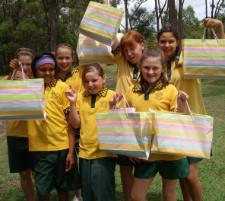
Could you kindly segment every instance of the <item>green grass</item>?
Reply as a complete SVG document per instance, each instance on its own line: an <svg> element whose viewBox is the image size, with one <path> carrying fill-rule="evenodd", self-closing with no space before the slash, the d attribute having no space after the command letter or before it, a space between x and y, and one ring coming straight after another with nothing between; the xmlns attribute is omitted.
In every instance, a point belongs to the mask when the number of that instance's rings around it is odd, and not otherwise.
<svg viewBox="0 0 225 201"><path fill-rule="evenodd" d="M225 81L203 81L202 84L203 89L202 90L205 100L207 110L210 115L214 117L214 128L213 151L213 155L212 159L208 160L203 160L199 165L199 173L203 188L203 201L225 201L225 153L224 155L225 146L224 140L225 130ZM5 136L0 136L0 201L24 201L23 195L21 191L19 186L18 175L14 174L9 174L8 169L6 140ZM157 176L149 191L148 199L152 201L157 201L161 200L161 179ZM108 79L108 87L112 87L115 82L115 78L116 68L111 68L113 67L109 66L104 68ZM118 201L123 201L123 194L121 188L120 178L118 169L117 167L116 176L116 195ZM178 200L182 201L182 196L179 187L177 187L178 195ZM53 192L51 197L51 201L56 200L56 194L57 193Z"/></svg>

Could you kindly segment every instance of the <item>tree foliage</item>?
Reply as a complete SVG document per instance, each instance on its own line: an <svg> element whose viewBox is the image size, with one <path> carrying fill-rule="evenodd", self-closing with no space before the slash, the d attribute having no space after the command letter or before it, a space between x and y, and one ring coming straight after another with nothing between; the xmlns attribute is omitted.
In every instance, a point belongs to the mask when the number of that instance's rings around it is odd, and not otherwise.
<svg viewBox="0 0 225 201"><path fill-rule="evenodd" d="M33 49L38 54L47 51L53 51L57 43L65 42L70 43L75 49L79 32L79 25L89 1L90 0L2 0L0 3L0 66L4 67L7 66L9 61L14 55L15 50L20 47L28 47ZM200 38L203 32L200 22L195 15L194 9L190 6L184 10L183 7L184 0L179 0L178 6L174 7L175 0L154 0L157 4L154 11L151 11L147 9L144 3L151 0L109 0L111 4L116 7L118 3L125 2L126 4L125 8L127 20L123 20L126 22L126 30L129 28L134 29L142 33L147 42L155 40L155 36L160 26L169 21L172 23L173 21L170 15L177 13L175 17L178 21L179 31L182 32L184 38ZM219 0L214 11L217 17L225 21L225 5L224 0ZM107 0L96 0L94 1L102 2Z"/></svg>

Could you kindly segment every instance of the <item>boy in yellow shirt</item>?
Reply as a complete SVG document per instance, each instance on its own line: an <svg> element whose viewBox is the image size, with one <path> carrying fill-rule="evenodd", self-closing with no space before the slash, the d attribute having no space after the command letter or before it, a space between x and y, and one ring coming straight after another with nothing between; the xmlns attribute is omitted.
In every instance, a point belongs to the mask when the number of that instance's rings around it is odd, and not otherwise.
<svg viewBox="0 0 225 201"><path fill-rule="evenodd" d="M71 89L67 90L66 94L70 102L70 122L73 127L76 128L80 127L80 147L79 154L80 162L81 178L82 196L84 201L115 201L115 178L114 173L115 169L116 161L115 155L106 153L99 150L97 131L96 122L96 113L109 111L109 102L116 93L104 87L105 81L105 77L102 69L99 64L91 64L86 66L85 66L82 77L82 79L85 90L83 93L78 93L78 94Z"/></svg>
<svg viewBox="0 0 225 201"><path fill-rule="evenodd" d="M69 113L69 103L65 96L65 91L69 88L66 84L59 80L55 80L55 70L56 64L55 57L51 54L42 54L34 59L32 66L32 70L35 77L44 79L45 89L44 91L45 95L45 102L46 120L39 120L29 121L28 125L29 143L29 149L32 154L33 164L33 169L35 173L35 184L40 201L45 201L49 199L49 194L54 187L58 192L58 197L60 201L68 201L68 197L67 190L73 190L77 184L75 176L75 170L73 169L74 161L74 143L75 141L73 132L71 132L71 128L67 121L67 116Z"/></svg>

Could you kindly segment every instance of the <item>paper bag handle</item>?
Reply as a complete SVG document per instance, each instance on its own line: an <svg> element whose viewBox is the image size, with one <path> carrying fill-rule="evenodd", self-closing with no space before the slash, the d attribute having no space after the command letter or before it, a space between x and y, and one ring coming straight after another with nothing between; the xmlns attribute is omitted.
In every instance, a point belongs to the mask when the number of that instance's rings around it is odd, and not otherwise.
<svg viewBox="0 0 225 201"><path fill-rule="evenodd" d="M25 77L25 74L23 69L23 65L20 63L19 65L21 69L22 74L22 78L24 81ZM17 70L15 69L14 69L12 74L10 78L12 81L15 77L15 75Z"/></svg>

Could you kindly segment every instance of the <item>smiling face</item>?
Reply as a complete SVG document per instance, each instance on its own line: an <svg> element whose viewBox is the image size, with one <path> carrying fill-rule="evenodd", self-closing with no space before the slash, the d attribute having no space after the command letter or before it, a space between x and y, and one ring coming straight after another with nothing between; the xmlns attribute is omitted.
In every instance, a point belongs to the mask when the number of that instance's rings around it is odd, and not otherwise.
<svg viewBox="0 0 225 201"><path fill-rule="evenodd" d="M105 76L100 76L98 71L94 68L93 69L87 72L86 73L84 77L84 87L90 94L95 95L102 90L106 81L106 80Z"/></svg>
<svg viewBox="0 0 225 201"><path fill-rule="evenodd" d="M142 76L147 83L151 85L154 85L160 78L164 70L163 71L163 66L160 57L148 57L142 61L141 70L141 72Z"/></svg>
<svg viewBox="0 0 225 201"><path fill-rule="evenodd" d="M59 47L56 52L56 58L57 64L60 70L60 71L65 72L69 72L71 70L73 62L73 58L72 49L68 47L62 46L63 47Z"/></svg>
<svg viewBox="0 0 225 201"><path fill-rule="evenodd" d="M42 78L44 79L44 83L47 84L49 84L55 77L55 66L51 64L45 64L43 65L42 65L38 67L37 67L36 71L36 75L38 78Z"/></svg>
<svg viewBox="0 0 225 201"><path fill-rule="evenodd" d="M170 61L174 56L176 53L177 48L178 46L178 42L176 38L172 32L166 32L162 33L158 40L158 43L159 47L164 53L166 60L166 61Z"/></svg>

